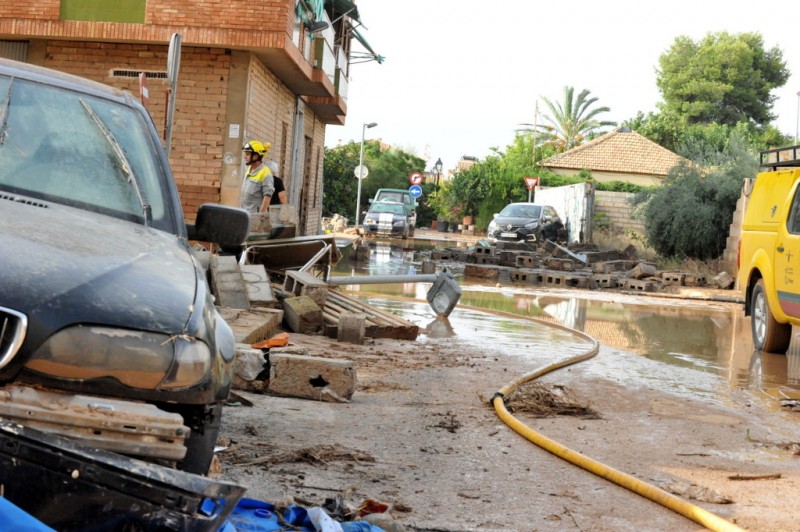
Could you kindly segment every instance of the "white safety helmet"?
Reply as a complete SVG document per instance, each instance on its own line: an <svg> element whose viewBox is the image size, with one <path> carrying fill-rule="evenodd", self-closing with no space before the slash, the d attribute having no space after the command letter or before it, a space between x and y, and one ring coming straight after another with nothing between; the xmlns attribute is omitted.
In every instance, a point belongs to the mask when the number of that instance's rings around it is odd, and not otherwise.
<svg viewBox="0 0 800 532"><path fill-rule="evenodd" d="M273 176L279 176L279 165L274 161L269 161L265 164L270 170Z"/></svg>

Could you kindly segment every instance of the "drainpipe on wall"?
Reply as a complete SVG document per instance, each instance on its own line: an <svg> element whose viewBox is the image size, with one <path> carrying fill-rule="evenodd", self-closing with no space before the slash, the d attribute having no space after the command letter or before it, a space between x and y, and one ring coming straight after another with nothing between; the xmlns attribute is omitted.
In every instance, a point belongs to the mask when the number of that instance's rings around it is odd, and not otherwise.
<svg viewBox="0 0 800 532"><path fill-rule="evenodd" d="M595 187L594 183L586 183L585 193L586 197L586 209L585 214L586 220L584 232L584 238L582 243L593 243L593 226L595 191Z"/></svg>
<svg viewBox="0 0 800 532"><path fill-rule="evenodd" d="M291 159L292 177L290 181L289 192L289 203L296 207L298 214L300 211L300 191L303 185L302 181L304 173L303 161L304 115L305 104L299 96L296 99L296 108L293 127L292 154Z"/></svg>

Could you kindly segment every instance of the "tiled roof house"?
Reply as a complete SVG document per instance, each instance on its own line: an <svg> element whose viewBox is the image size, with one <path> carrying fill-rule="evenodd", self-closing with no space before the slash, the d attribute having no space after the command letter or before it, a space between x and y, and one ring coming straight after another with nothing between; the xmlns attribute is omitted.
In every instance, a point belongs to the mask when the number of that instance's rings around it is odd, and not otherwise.
<svg viewBox="0 0 800 532"><path fill-rule="evenodd" d="M685 160L680 156L637 133L626 128L619 128L589 142L542 161L541 165L560 175L571 176L577 175L581 169L589 169L594 179L601 182L620 181L647 186L661 184L671 168Z"/></svg>

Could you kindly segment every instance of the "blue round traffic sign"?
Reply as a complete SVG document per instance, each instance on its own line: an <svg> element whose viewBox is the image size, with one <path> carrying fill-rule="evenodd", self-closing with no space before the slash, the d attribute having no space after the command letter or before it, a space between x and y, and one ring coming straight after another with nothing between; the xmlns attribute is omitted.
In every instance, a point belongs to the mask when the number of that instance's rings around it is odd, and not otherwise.
<svg viewBox="0 0 800 532"><path fill-rule="evenodd" d="M422 188L418 185L414 185L409 188L409 191L412 196L412 197L417 198L421 197L423 193Z"/></svg>

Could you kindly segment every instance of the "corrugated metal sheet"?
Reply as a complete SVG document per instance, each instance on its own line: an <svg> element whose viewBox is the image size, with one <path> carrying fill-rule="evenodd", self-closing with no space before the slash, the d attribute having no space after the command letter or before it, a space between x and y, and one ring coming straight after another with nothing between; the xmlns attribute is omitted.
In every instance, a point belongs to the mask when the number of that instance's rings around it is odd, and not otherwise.
<svg viewBox="0 0 800 532"><path fill-rule="evenodd" d="M0 57L14 60L24 62L26 61L28 46L28 41L0 41Z"/></svg>

